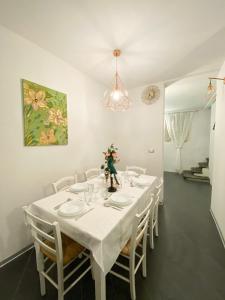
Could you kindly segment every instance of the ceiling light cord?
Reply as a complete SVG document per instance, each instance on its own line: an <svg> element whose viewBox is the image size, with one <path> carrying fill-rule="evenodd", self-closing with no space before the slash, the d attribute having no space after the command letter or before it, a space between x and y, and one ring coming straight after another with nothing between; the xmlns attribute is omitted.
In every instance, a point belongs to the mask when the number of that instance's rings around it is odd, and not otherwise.
<svg viewBox="0 0 225 300"><path fill-rule="evenodd" d="M117 55L116 58L116 82L115 87L117 91L118 88L118 68Z"/></svg>

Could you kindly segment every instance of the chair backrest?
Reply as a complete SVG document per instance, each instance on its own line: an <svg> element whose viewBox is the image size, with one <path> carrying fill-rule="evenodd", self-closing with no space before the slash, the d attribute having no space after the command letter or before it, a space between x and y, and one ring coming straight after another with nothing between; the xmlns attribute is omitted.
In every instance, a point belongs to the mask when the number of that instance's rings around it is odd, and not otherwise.
<svg viewBox="0 0 225 300"><path fill-rule="evenodd" d="M62 191L66 189L73 184L77 182L77 174L73 175L75 176L70 176L64 177L60 179L53 183L52 184L53 189L55 193L60 192L58 191Z"/></svg>
<svg viewBox="0 0 225 300"><path fill-rule="evenodd" d="M164 181L163 183L163 178L161 177L158 182L158 183L155 187L154 193L155 203L156 201L158 205L161 200L160 197L161 199L161 194L163 185Z"/></svg>
<svg viewBox="0 0 225 300"><path fill-rule="evenodd" d="M101 170L97 168L92 168L85 171L85 176L86 180L90 180L91 179L99 176L101 172Z"/></svg>
<svg viewBox="0 0 225 300"><path fill-rule="evenodd" d="M162 189L163 183L163 181L161 177L159 184L155 187L155 189L153 195L153 211L154 219L155 219L158 213L158 208L160 201L160 197Z"/></svg>
<svg viewBox="0 0 225 300"><path fill-rule="evenodd" d="M159 182L157 186L155 187L157 190L162 189L163 183L163 179L162 176L159 180Z"/></svg>
<svg viewBox="0 0 225 300"><path fill-rule="evenodd" d="M59 226L58 222L50 223L34 215L29 211L29 207L25 206L23 208L25 216L25 221L26 225L30 228L32 237L33 237L34 241L34 243L37 255L37 257L40 252L40 248L41 248L46 252L48 252L51 256L55 257L56 262L62 264L63 260L63 256L62 243L61 235Z"/></svg>
<svg viewBox="0 0 225 300"><path fill-rule="evenodd" d="M133 255L135 254L135 250L139 243L143 240L143 243L146 243L147 233L148 225L150 217L151 212L153 208L153 197L151 193L151 197L149 200L149 192L147 191L145 195L146 197L146 202L147 204L143 211L135 215L132 232L131 243L131 254Z"/></svg>
<svg viewBox="0 0 225 300"><path fill-rule="evenodd" d="M133 171L139 174L139 175L144 174L146 174L147 169L136 166L127 166L126 169L128 171Z"/></svg>

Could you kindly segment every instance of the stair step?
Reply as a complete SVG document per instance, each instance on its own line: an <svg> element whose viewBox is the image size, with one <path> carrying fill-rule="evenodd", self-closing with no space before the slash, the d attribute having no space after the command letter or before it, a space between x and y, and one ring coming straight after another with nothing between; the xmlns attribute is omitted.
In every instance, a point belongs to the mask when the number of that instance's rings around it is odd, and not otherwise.
<svg viewBox="0 0 225 300"><path fill-rule="evenodd" d="M203 168L207 168L208 166L208 162L200 162L199 165L199 167Z"/></svg>
<svg viewBox="0 0 225 300"><path fill-rule="evenodd" d="M202 168L200 167L192 167L191 170L192 173L202 173Z"/></svg>
<svg viewBox="0 0 225 300"><path fill-rule="evenodd" d="M195 181L201 182L205 182L209 183L209 177L204 176L200 175L202 176L197 176L195 173L195 175L191 172L193 171L185 170L184 170L182 174L184 178L185 179Z"/></svg>

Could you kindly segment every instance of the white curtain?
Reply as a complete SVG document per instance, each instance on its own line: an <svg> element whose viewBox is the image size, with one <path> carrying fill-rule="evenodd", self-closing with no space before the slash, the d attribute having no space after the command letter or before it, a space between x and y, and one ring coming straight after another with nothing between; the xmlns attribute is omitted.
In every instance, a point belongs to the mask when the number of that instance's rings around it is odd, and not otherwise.
<svg viewBox="0 0 225 300"><path fill-rule="evenodd" d="M167 113L165 117L166 131L166 135L170 136L165 138L167 141L171 141L174 143L177 150L176 157L176 171L179 173L183 172L182 171L181 150L183 147L184 143L188 141L192 123L192 121L194 113L192 112L179 112L175 113Z"/></svg>
<svg viewBox="0 0 225 300"><path fill-rule="evenodd" d="M171 142L171 140L170 136L168 132L168 129L166 123L166 119L164 122L164 136L165 142Z"/></svg>

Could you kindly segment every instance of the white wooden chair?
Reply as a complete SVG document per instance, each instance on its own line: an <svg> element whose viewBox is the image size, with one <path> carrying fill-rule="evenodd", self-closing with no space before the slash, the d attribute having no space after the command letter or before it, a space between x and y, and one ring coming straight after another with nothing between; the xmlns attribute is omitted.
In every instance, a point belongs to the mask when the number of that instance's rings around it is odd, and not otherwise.
<svg viewBox="0 0 225 300"><path fill-rule="evenodd" d="M159 184L157 185L155 189L158 191L160 188L160 193L159 197L160 199L159 204L162 205L164 204L164 200L163 195L161 195L163 191L163 185L164 183L163 178L162 176L159 180Z"/></svg>
<svg viewBox="0 0 225 300"><path fill-rule="evenodd" d="M160 183L155 188L155 190L153 194L153 208L152 212L150 216L149 229L149 233L148 233L150 241L150 248L153 249L154 249L154 232L156 237L160 236L159 235L159 231L158 226L159 222L158 217L158 206L159 208L161 190L162 190L163 181L164 180L160 179Z"/></svg>
<svg viewBox="0 0 225 300"><path fill-rule="evenodd" d="M142 265L142 273L143 277L147 277L146 262L146 256L147 236L147 232L149 221L153 201L152 197L149 201L149 195L148 196L147 202L148 203L144 210L140 213L136 215L133 222L132 235L130 239L122 250L120 256L128 259L129 266L126 265L118 260L115 264L116 266L121 268L129 272L129 278L126 277L113 270L110 271L110 273L119 278L129 283L130 283L130 287L131 299L134 300L136 299L135 275L140 266ZM141 254L137 252L138 248L141 250Z"/></svg>
<svg viewBox="0 0 225 300"><path fill-rule="evenodd" d="M140 175L145 174L146 174L147 169L136 166L127 166L126 169L126 171L133 171Z"/></svg>
<svg viewBox="0 0 225 300"><path fill-rule="evenodd" d="M85 171L85 176L86 180L89 180L93 178L97 177L101 174L101 170L97 168L91 168L93 169L89 169Z"/></svg>
<svg viewBox="0 0 225 300"><path fill-rule="evenodd" d="M41 219L30 212L28 207L23 207L25 215L25 221L31 231L34 242L36 254L37 269L39 273L41 294L43 297L46 293L45 278L58 290L58 300L63 300L66 293L92 268L89 262L87 267L80 275L80 271L77 275L75 280L71 283L71 276L75 274L85 262L90 261L90 256L85 249L85 248L60 232L59 224L57 222L51 223ZM66 268L80 256L81 254L83 258L75 267L65 276L64 272ZM49 274L54 267L56 267L57 273L57 283ZM70 285L65 289L64 284L70 277Z"/></svg>
<svg viewBox="0 0 225 300"><path fill-rule="evenodd" d="M73 175L75 176L70 176L64 177L60 179L53 183L52 184L53 189L55 193L60 192L58 191L62 191L68 188L72 185L76 183L77 183L77 174Z"/></svg>

